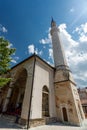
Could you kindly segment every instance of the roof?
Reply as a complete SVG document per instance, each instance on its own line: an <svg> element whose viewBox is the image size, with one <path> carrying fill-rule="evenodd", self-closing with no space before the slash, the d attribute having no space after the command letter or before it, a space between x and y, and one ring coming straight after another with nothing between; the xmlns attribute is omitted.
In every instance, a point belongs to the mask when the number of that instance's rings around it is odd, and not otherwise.
<svg viewBox="0 0 87 130"><path fill-rule="evenodd" d="M38 58L39 59L47 65L53 69L56 67L53 67L53 66L49 64L40 57L34 53L34 54L20 62L16 65L11 68L11 70L16 67L28 60L34 57Z"/></svg>
<svg viewBox="0 0 87 130"><path fill-rule="evenodd" d="M81 104L83 105L87 105L87 99L81 99Z"/></svg>

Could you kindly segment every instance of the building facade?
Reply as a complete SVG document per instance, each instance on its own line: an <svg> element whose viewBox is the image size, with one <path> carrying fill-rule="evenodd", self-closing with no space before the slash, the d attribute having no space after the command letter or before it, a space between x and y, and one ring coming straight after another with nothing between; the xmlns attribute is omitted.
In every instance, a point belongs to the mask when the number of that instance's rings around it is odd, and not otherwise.
<svg viewBox="0 0 87 130"><path fill-rule="evenodd" d="M80 98L83 109L83 110L85 114L86 119L87 117L87 87L83 88L79 88L78 91Z"/></svg>
<svg viewBox="0 0 87 130"><path fill-rule="evenodd" d="M19 122L23 124L27 123L34 126L43 123L47 122L47 123L55 121L60 121L68 123L74 125L78 125L80 126L85 117L82 108L77 89L76 90L76 85L73 79L72 74L67 64L64 52L60 38L59 34L59 30L54 20L52 18L51 25L51 31L50 31L52 38L53 51L54 61L54 67L48 64L38 56L34 54L30 57L12 68L10 72L10 76L12 77L12 80L10 84L8 84L6 88L8 88L4 96L2 94L2 99L1 103L2 107L2 111L3 113L12 114L10 113L15 114L15 113L20 115L20 119Z"/></svg>

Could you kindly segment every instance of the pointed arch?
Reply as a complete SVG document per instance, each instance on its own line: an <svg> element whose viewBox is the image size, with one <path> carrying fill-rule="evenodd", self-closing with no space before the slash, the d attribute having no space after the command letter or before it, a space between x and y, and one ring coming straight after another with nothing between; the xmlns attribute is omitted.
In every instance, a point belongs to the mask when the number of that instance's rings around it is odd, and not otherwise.
<svg viewBox="0 0 87 130"><path fill-rule="evenodd" d="M49 93L49 91L46 85L44 86L43 87L42 91L48 93Z"/></svg>
<svg viewBox="0 0 87 130"><path fill-rule="evenodd" d="M47 87L48 86L43 86L42 91L42 117L48 117L49 115L49 91Z"/></svg>

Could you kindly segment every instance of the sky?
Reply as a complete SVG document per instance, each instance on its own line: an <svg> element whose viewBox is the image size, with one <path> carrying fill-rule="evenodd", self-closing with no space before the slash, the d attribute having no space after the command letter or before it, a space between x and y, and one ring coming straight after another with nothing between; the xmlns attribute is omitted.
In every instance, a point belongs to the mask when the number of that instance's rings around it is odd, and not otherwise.
<svg viewBox="0 0 87 130"><path fill-rule="evenodd" d="M3 36L10 41L11 45L10 47L16 48L16 52L15 53L12 57L11 67L14 66L23 60L27 58L33 54L34 52L38 55L44 60L51 64L53 64L53 53L51 40L50 31L51 18L53 17L53 18L56 22L57 25L60 30L60 37L62 41L64 48L68 64L72 72L77 85L77 87L87 87L87 0L0 0L0 36Z"/></svg>

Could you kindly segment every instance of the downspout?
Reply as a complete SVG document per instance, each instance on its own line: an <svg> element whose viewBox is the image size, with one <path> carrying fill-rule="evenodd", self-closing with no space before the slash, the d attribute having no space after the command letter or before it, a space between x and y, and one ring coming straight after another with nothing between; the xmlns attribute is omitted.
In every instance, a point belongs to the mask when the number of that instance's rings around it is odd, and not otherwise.
<svg viewBox="0 0 87 130"><path fill-rule="evenodd" d="M34 79L35 69L36 57L34 52L34 65L33 69L32 82L31 89L30 98L29 107L28 116L27 129L28 130L30 127L29 122L30 124L30 113L32 100L33 87Z"/></svg>

